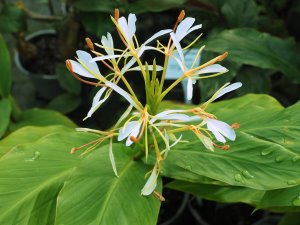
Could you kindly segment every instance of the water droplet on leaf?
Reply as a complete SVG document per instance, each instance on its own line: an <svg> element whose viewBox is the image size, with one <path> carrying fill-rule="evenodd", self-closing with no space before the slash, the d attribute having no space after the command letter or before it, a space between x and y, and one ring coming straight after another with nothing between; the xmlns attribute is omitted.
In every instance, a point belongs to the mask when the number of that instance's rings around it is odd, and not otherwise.
<svg viewBox="0 0 300 225"><path fill-rule="evenodd" d="M300 196L299 196L292 201L293 205L298 206L300 206Z"/></svg>
<svg viewBox="0 0 300 225"><path fill-rule="evenodd" d="M289 180L288 179L287 184L292 185L296 185L297 183L297 181L295 180Z"/></svg>
<svg viewBox="0 0 300 225"><path fill-rule="evenodd" d="M269 148L265 149L264 148L261 152L262 157L263 156L271 154L274 150Z"/></svg>
<svg viewBox="0 0 300 225"><path fill-rule="evenodd" d="M235 177L235 181L239 182L244 183L244 181L241 174L235 174L234 179Z"/></svg>
<svg viewBox="0 0 300 225"><path fill-rule="evenodd" d="M245 170L243 171L242 172L243 176L249 179L251 179L255 177L248 172L250 171Z"/></svg>
<svg viewBox="0 0 300 225"><path fill-rule="evenodd" d="M278 155L280 156L276 156L275 161L278 162L282 162L283 161L285 157L282 155Z"/></svg>
<svg viewBox="0 0 300 225"><path fill-rule="evenodd" d="M31 162L36 160L39 159L40 155L41 155L40 152L35 152L32 158L27 159L24 161L31 161Z"/></svg>

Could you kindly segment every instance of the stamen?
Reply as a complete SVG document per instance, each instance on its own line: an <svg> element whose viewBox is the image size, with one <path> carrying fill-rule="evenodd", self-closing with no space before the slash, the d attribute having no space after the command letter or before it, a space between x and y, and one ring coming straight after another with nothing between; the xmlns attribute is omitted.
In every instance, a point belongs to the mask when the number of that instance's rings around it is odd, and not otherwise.
<svg viewBox="0 0 300 225"><path fill-rule="evenodd" d="M117 21L119 18L119 9L116 8L114 11L114 19Z"/></svg>
<svg viewBox="0 0 300 225"><path fill-rule="evenodd" d="M230 126L234 129L239 129L240 128L240 124L236 122L234 123Z"/></svg>
<svg viewBox="0 0 300 225"><path fill-rule="evenodd" d="M162 196L163 195L158 192L154 190L153 193L153 194L158 200L162 202L165 201L165 198Z"/></svg>
<svg viewBox="0 0 300 225"><path fill-rule="evenodd" d="M178 17L177 21L180 22L182 21L185 16L185 11L183 10L182 9Z"/></svg>
<svg viewBox="0 0 300 225"><path fill-rule="evenodd" d="M85 40L87 45L89 49L93 51L94 49L94 45L90 38L86 37Z"/></svg>

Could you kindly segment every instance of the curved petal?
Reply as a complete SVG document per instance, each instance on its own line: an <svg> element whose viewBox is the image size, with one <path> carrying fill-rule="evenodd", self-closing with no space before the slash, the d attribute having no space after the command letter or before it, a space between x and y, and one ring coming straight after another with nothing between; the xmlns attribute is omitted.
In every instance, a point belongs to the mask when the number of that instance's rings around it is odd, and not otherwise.
<svg viewBox="0 0 300 225"><path fill-rule="evenodd" d="M195 21L195 19L191 17L188 17L184 19L178 26L175 33L176 34L176 38L177 38L179 42L186 36L188 31L192 26Z"/></svg>
<svg viewBox="0 0 300 225"><path fill-rule="evenodd" d="M198 74L213 73L217 73L226 72L229 70L224 67L218 64L214 64L209 66L208 66L198 71Z"/></svg>
<svg viewBox="0 0 300 225"><path fill-rule="evenodd" d="M170 33L170 35L173 41L174 45L175 45L179 55L182 62L184 62L184 57L182 49L180 44L174 33L172 33L174 32Z"/></svg>
<svg viewBox="0 0 300 225"><path fill-rule="evenodd" d="M193 95L193 82L192 78L188 78L187 89L187 99L190 100L192 99Z"/></svg>
<svg viewBox="0 0 300 225"><path fill-rule="evenodd" d="M113 51L114 46L112 37L110 33L108 31L107 36L107 37L103 35L101 39L101 42L104 47L108 47L104 49L106 50L104 51L106 51L108 55L114 55L114 49Z"/></svg>
<svg viewBox="0 0 300 225"><path fill-rule="evenodd" d="M146 45L155 39L165 34L172 32L172 29L164 29L166 30L162 30L158 32L153 35L148 39L144 42L144 45Z"/></svg>
<svg viewBox="0 0 300 225"><path fill-rule="evenodd" d="M102 55L104 56L99 56L92 58L89 62L91 63L96 61L100 61L108 59L118 58L122 55Z"/></svg>
<svg viewBox="0 0 300 225"><path fill-rule="evenodd" d="M129 30L128 35L129 35L128 39L131 40L132 40L133 37L136 31L136 27L135 22L136 24L137 19L135 14L129 14L128 21L128 32Z"/></svg>
<svg viewBox="0 0 300 225"><path fill-rule="evenodd" d="M132 121L128 122L125 126L120 129L118 137L118 141L120 141L124 139L129 136L138 125L140 123L137 121Z"/></svg>
<svg viewBox="0 0 300 225"><path fill-rule="evenodd" d="M146 196L151 194L153 192L157 185L157 183L158 171L157 166L156 163L152 171L152 172L143 188L141 191L141 195L142 195Z"/></svg>
<svg viewBox="0 0 300 225"><path fill-rule="evenodd" d="M126 146L130 146L133 142L131 139L132 136L136 138L137 138L137 137L139 134L141 126L141 123L138 123L133 129L129 136L128 137L126 141Z"/></svg>
<svg viewBox="0 0 300 225"><path fill-rule="evenodd" d="M89 78L93 78L95 79L97 78L90 73L79 63L73 60L69 60L70 64L71 62L72 71L77 74L81 76Z"/></svg>
<svg viewBox="0 0 300 225"><path fill-rule="evenodd" d="M222 89L216 96L212 101L215 100L220 97L227 93L235 90L241 87L242 85L242 83L241 82L237 82L235 83L234 83Z"/></svg>
<svg viewBox="0 0 300 225"><path fill-rule="evenodd" d="M94 73L98 75L102 75L101 74L97 65L98 64L94 62L90 62L91 59L92 61L92 56L88 53L84 51L80 50L78 50L77 52L76 50L77 57L78 55L78 60L79 62L84 64L87 67Z"/></svg>
<svg viewBox="0 0 300 225"><path fill-rule="evenodd" d="M212 119L206 119L208 129L213 132L213 133L217 139L218 140L221 142L225 143L226 141L223 136L233 141L235 140L236 136L236 135L232 127L231 128L228 124L218 120Z"/></svg>

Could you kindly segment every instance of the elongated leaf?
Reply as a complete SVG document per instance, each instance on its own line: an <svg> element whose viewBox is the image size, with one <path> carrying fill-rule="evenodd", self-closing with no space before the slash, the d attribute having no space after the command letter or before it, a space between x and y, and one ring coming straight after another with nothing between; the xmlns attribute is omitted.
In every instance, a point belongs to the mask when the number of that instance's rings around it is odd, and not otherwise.
<svg viewBox="0 0 300 225"><path fill-rule="evenodd" d="M229 53L230 60L240 63L251 65L266 69L271 69L282 72L283 74L293 82L300 83L300 72L299 67L300 57L298 53L299 49L291 39L281 39L270 35L266 33L262 33L254 29L248 28L237 28L239 29L226 30L211 38L206 44L206 49L210 51L222 53L220 52L228 51Z"/></svg>
<svg viewBox="0 0 300 225"><path fill-rule="evenodd" d="M61 114L57 112L52 110L39 109L35 108L37 109L31 109L23 112L20 119L15 123L11 124L10 128L10 131L13 131L22 127L27 126L43 126L58 125L62 125L74 128L76 125L69 119Z"/></svg>
<svg viewBox="0 0 300 225"><path fill-rule="evenodd" d="M0 55L0 69L1 67L0 74L0 97L6 97L9 95L11 87L11 64L10 57L5 41L0 33L0 50L1 48Z"/></svg>
<svg viewBox="0 0 300 225"><path fill-rule="evenodd" d="M7 98L0 100L0 138L1 138L7 129L9 122L10 122L11 106L9 99L5 99Z"/></svg>
<svg viewBox="0 0 300 225"><path fill-rule="evenodd" d="M166 185L167 189L168 188L174 189L180 191L186 192L202 198L221 202L230 203L241 202L249 204L256 205L259 203L265 192L266 191L257 190L249 188L241 187L237 186L221 185L223 186L218 185L202 184L198 183L194 183L182 181L174 181Z"/></svg>
<svg viewBox="0 0 300 225"><path fill-rule="evenodd" d="M104 224L156 224L160 202L152 196L146 197L141 197L141 189L144 185L145 181L143 178L148 169L144 166L136 162L126 154L126 148L121 143L114 145L114 152L116 157L117 167L119 178L115 176L108 158L108 145L103 147L98 151L87 156L82 164L78 167L70 178L65 184L59 196L56 224ZM72 216L77 213L76 217ZM161 184L159 189L161 192Z"/></svg>
<svg viewBox="0 0 300 225"><path fill-rule="evenodd" d="M260 208L275 208L282 209L282 210L290 208L294 210L300 211L300 187L299 185L294 187L289 188L267 191L263 197L260 203L257 207ZM292 182L294 181L289 181Z"/></svg>
<svg viewBox="0 0 300 225"><path fill-rule="evenodd" d="M0 160L0 224L29 224L34 225L49 224L114 224L114 221L122 221L117 224L135 224L136 220L143 224L156 224L160 202L152 196L144 197L140 195L140 191L145 181L144 176L147 170L140 162L134 160L123 145L115 144L115 155L120 178L116 178L110 164L107 144L91 153L86 157L79 157L68 153L71 148L79 146L98 138L97 135L64 130L64 131L47 135L34 142L16 146L4 155ZM24 138L25 131L35 137L36 131L48 128L23 128L23 132L16 132L11 135L11 139ZM157 189L161 192L161 183ZM5 145L9 145L9 140Z"/></svg>
<svg viewBox="0 0 300 225"><path fill-rule="evenodd" d="M270 97L259 95L248 95L235 99L213 104L208 111L216 115L220 120L225 121L230 124L236 122L240 123L240 129L236 130L237 136L236 141L229 143L231 147L228 151L218 150L212 152L205 149L199 141L192 141L188 143L180 144L176 145L170 152L167 159L163 163L163 171L165 176L176 178L182 180L186 180L183 171L200 175L224 182L231 185L240 186L263 190L269 190L290 187L300 184L300 180L299 176L300 170L300 151L298 147L300 139L300 119L298 115L300 108L300 103L285 109Z"/></svg>
<svg viewBox="0 0 300 225"><path fill-rule="evenodd" d="M36 141L46 135L49 135L54 133L68 131L72 130L73 129L68 127L62 126L53 126L37 127L27 126L22 128L21 128L11 134L3 140L1 140L0 149L0 158L5 154L10 151L13 147L18 145L30 143Z"/></svg>

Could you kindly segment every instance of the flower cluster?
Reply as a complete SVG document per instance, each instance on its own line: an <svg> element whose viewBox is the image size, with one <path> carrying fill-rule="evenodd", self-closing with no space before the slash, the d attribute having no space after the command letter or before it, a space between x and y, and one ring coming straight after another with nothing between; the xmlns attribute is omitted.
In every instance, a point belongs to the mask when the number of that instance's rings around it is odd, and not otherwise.
<svg viewBox="0 0 300 225"><path fill-rule="evenodd" d="M125 140L126 147L141 142L141 150L147 160L149 154L155 155L156 161L147 182L141 191L141 195L149 195L155 190L157 177L159 176L161 161L166 159L168 153L173 146L183 141L183 132L191 131L208 150L214 151L215 147L225 150L230 146L225 144L227 139L234 141L236 136L232 127L226 123L219 120L213 115L205 111L209 104L227 93L241 87L241 83L226 84L217 91L209 100L194 108L186 110L172 109L158 112L159 106L166 95L178 84L183 80L187 78L187 98L192 99L193 85L197 79L207 78L217 76L229 71L224 67L216 63L221 61L227 56L227 52L203 64L196 66L202 53L204 46L198 50L191 68L187 68L183 51L193 46L201 35L197 36L190 45L183 47L181 41L190 33L201 29L201 25L194 25L195 19L190 17L184 18L184 12L181 12L173 28L159 31L153 35L143 43L139 43L136 34L136 18L135 14L129 14L128 19L119 16L119 10L115 10L115 16L111 18L116 27L120 40L124 43L125 49L116 49L111 33L101 37L101 44L93 43L88 37L86 40L87 44L94 56L87 52L81 50L77 51L77 60L67 60L66 64L68 69L76 78L85 83L99 87L99 91L95 95L90 109L85 119L91 117L96 110L107 100L113 91L124 97L128 101L129 106L113 127L107 131L102 131L85 128L78 128L79 131L98 133L102 137L88 144L93 144L85 153L92 150L94 146L105 140L109 139L109 155L113 170L118 177L113 151L113 140L121 141ZM144 80L146 96L146 104L142 104L127 80L125 75L132 71L139 71ZM170 57L176 60L182 71L170 86L165 87L164 82L168 65L168 61ZM162 65L157 65L155 60L151 63L142 61L141 56L147 51L155 51L165 56ZM108 74L102 74L98 66L97 61L110 70ZM166 45L157 39L163 36L169 40ZM126 86L126 90L120 87L120 83ZM72 153L81 148L72 148ZM222 142L221 146L215 142ZM150 45L155 41L156 45Z"/></svg>

